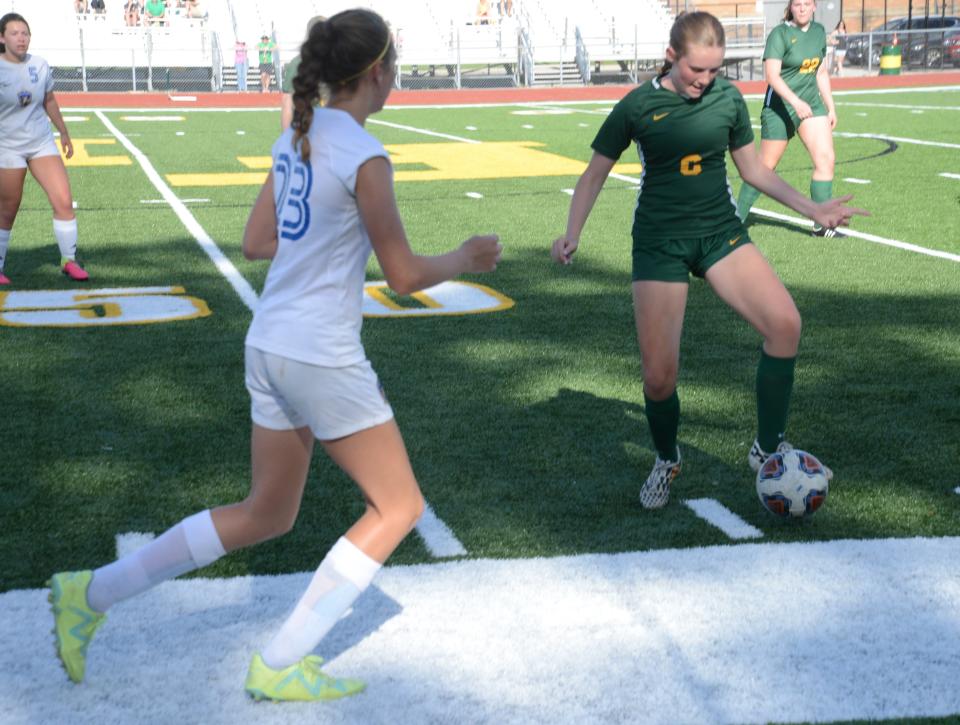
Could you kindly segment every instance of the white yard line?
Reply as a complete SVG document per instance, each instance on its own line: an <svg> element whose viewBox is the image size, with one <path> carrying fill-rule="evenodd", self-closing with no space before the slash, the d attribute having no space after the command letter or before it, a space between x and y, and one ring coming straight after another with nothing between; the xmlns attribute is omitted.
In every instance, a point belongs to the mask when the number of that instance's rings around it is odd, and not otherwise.
<svg viewBox="0 0 960 725"><path fill-rule="evenodd" d="M136 159L150 181L170 206L181 222L251 311L256 308L258 297L248 281L244 278L178 197L166 183L147 157L121 132L112 124L103 112L98 110L96 114L103 124Z"/></svg>
<svg viewBox="0 0 960 725"><path fill-rule="evenodd" d="M960 179L960 174L945 172L939 174L939 176L946 178L953 179Z"/></svg>
<svg viewBox="0 0 960 725"><path fill-rule="evenodd" d="M483 143L479 140L466 138L415 127L387 122L379 119L368 118L367 122L372 124L384 126L430 136L448 139L465 143L478 144Z"/></svg>
<svg viewBox="0 0 960 725"><path fill-rule="evenodd" d="M733 540L763 538L763 532L748 523L714 499L708 498L685 500L684 504L689 508L699 517L722 531Z"/></svg>
<svg viewBox="0 0 960 725"><path fill-rule="evenodd" d="M143 546L156 538L154 533L134 532L129 532L122 534L117 534L115 538L116 550L116 558L119 559L139 549Z"/></svg>
<svg viewBox="0 0 960 725"><path fill-rule="evenodd" d="M431 555L435 558L446 558L467 555L467 551L463 545L456 537L451 530L442 520L438 518L429 504L425 503L424 511L415 528Z"/></svg>
<svg viewBox="0 0 960 725"><path fill-rule="evenodd" d="M835 104L839 106L866 107L898 109L913 110L931 110L954 111L960 111L960 106L944 106L922 105L872 103L843 101Z"/></svg>
<svg viewBox="0 0 960 725"><path fill-rule="evenodd" d="M834 136L846 138L864 138L891 141L904 144L910 144L955 149L960 149L960 144L953 143L929 141L902 137L892 136L884 134L862 133L834 132Z"/></svg>
<svg viewBox="0 0 960 725"><path fill-rule="evenodd" d="M960 255L932 249L909 243L885 238L847 228L841 228L839 231L840 235L848 237L855 237L863 240L929 256L946 259L955 262L960 262ZM789 222L801 226L812 227L813 221L802 218L762 209L755 206L751 209L751 213L766 217Z"/></svg>
<svg viewBox="0 0 960 725"><path fill-rule="evenodd" d="M368 689L357 697L319 704L256 704L243 695L243 684L251 654L265 645L313 577L313 572L218 579L193 578L171 581L113 608L89 646L83 686L68 682L53 653L50 616L44 588L0 593L0 667L4 673L0 702L4 723L257 723L263 725L321 720L326 723L549 723L557 725L595 722L693 723L818 722L945 716L960 713L960 612L960 537L756 543L628 553L506 560L463 560L423 565L386 567L318 647L328 673L365 680Z"/></svg>

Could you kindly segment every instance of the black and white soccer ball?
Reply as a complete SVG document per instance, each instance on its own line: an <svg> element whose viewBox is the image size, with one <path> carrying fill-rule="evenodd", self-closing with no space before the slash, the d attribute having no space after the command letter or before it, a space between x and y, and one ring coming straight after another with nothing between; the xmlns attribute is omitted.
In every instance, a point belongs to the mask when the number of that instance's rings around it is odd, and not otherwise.
<svg viewBox="0 0 960 725"><path fill-rule="evenodd" d="M813 455L801 450L793 449L771 454L759 469L756 481L756 489L761 502L768 511L780 517L801 517L811 515L821 507L826 499L829 487L823 464Z"/></svg>

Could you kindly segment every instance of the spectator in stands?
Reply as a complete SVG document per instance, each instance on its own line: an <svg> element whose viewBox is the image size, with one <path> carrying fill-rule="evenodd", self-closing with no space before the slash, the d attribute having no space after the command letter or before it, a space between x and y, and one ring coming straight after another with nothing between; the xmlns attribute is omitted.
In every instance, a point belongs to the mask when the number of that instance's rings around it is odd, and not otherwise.
<svg viewBox="0 0 960 725"><path fill-rule="evenodd" d="M274 61L273 54L276 49L276 45L267 34L262 35L257 47L258 53L259 67L261 86L261 92L264 93L268 91L272 75L274 71Z"/></svg>
<svg viewBox="0 0 960 725"><path fill-rule="evenodd" d="M844 59L846 54L847 32L844 20L842 18L837 24L834 30L827 37L830 74L837 77L841 75Z"/></svg>
<svg viewBox="0 0 960 725"><path fill-rule="evenodd" d="M235 45L235 65L237 77L237 90L243 92L247 91L248 55L246 42L238 39Z"/></svg>
<svg viewBox="0 0 960 725"><path fill-rule="evenodd" d="M476 25L488 25L490 16L490 0L479 0L477 8L476 19Z"/></svg>
<svg viewBox="0 0 960 725"><path fill-rule="evenodd" d="M89 275L76 260L78 231L69 180L61 154L71 159L75 150L53 91L54 84L51 69L45 60L28 52L31 38L29 26L21 14L9 13L0 18L0 290L11 282L2 272L13 226L20 208L26 176L28 170L46 194L53 210L53 231L60 251L60 269L71 279L79 282L89 280ZM56 144L51 129L51 123L60 134L60 149Z"/></svg>
<svg viewBox="0 0 960 725"><path fill-rule="evenodd" d="M90 7L92 8L94 15L101 16L105 15L106 9L104 0L90 0Z"/></svg>
<svg viewBox="0 0 960 725"><path fill-rule="evenodd" d="M281 130L285 130L290 126L293 115L293 80L296 76L299 69L301 57L300 52L283 67L281 89L283 93L281 101ZM307 36L315 24L327 19L323 16L316 16L307 21ZM323 105L322 96L318 101L318 105Z"/></svg>
<svg viewBox="0 0 960 725"><path fill-rule="evenodd" d="M200 0L187 0L186 5L186 14L188 18L195 19L202 19L206 17L206 14L202 7Z"/></svg>
<svg viewBox="0 0 960 725"><path fill-rule="evenodd" d="M87 14L89 11L88 0L75 0L75 11L78 15L83 14Z"/></svg>
<svg viewBox="0 0 960 725"><path fill-rule="evenodd" d="M137 0L128 0L124 6L124 14L126 25L130 27L135 27L140 24L141 16L141 3Z"/></svg>
<svg viewBox="0 0 960 725"><path fill-rule="evenodd" d="M144 5L145 17L145 23L150 24L167 25L167 4L166 0L146 0Z"/></svg>

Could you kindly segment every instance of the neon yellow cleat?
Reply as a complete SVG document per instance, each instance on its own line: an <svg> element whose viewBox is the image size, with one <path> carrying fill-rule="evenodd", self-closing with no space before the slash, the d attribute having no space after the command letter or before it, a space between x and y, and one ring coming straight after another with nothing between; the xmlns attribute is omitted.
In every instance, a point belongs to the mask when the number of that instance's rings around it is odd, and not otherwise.
<svg viewBox="0 0 960 725"><path fill-rule="evenodd" d="M77 684L84 680L87 648L96 630L105 619L105 614L97 612L89 607L86 595L93 573L88 570L77 572L66 572L55 574L48 583L51 589L48 597L54 617L57 653L70 679Z"/></svg>
<svg viewBox="0 0 960 725"><path fill-rule="evenodd" d="M260 654L255 654L252 659L245 684L245 691L257 701L266 699L276 701L305 701L332 700L356 694L365 689L365 684L359 680L332 678L321 671L322 658L315 655L308 655L297 663L280 670L274 670L265 664Z"/></svg>

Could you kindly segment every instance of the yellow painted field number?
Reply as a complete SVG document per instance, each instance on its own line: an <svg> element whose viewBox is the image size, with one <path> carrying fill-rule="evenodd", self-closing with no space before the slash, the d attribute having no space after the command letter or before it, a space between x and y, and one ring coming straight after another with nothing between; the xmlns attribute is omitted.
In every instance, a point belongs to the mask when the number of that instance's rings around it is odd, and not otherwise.
<svg viewBox="0 0 960 725"><path fill-rule="evenodd" d="M467 282L458 281L442 283L411 295L418 305L405 307L386 292L387 282L366 282L362 308L364 317L410 317L477 314L505 310L514 306L514 300L488 287Z"/></svg>
<svg viewBox="0 0 960 725"><path fill-rule="evenodd" d="M211 312L203 300L185 295L183 287L169 286L165 287L111 288L88 290L35 290L0 293L0 325L18 327L69 327L146 324L177 321L209 316Z"/></svg>

